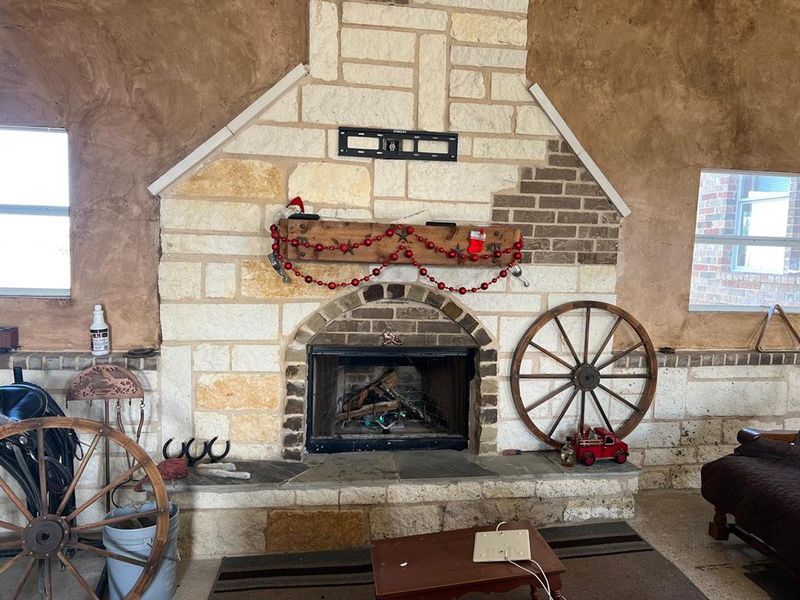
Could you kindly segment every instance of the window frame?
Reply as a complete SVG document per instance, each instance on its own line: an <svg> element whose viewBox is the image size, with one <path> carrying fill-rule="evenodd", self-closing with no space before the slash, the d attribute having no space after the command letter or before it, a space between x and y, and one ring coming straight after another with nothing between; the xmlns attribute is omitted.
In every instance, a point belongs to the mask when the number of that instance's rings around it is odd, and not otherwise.
<svg viewBox="0 0 800 600"><path fill-rule="evenodd" d="M68 191L68 202L67 206L15 204L5 204L0 201L0 215L52 216L66 216L71 227L71 198ZM18 288L0 287L0 298L27 297L60 298L71 298L71 280L69 288ZM67 144L69 144L69 133L66 128L0 125L0 129L5 130L44 132L55 132L67 134ZM67 163L68 179L69 186L69 145L68 146ZM71 234L68 239L71 251ZM70 267L72 266L72 257L70 251ZM70 268L70 280L72 276L72 269Z"/></svg>
<svg viewBox="0 0 800 600"><path fill-rule="evenodd" d="M757 236L745 236L734 234L703 235L697 232L697 208L695 214L694 243L693 247L692 272L694 268L694 250L698 244L723 245L730 245L734 247L733 257L735 262L738 258L739 247L743 245L768 246L790 248L800 248L800 238ZM728 305L694 304L690 303L688 307L689 312L762 312L768 306L760 305ZM706 173L713 174L730 174L755 177L759 175L789 177L800 177L800 173L792 173L769 171L718 169L700 169L700 178ZM741 198L737 197L736 218L736 230L740 227L740 213L743 202ZM775 275L772 273L740 270L732 265L731 272ZM782 307L786 313L800 313L800 306ZM690 298L691 296L691 276L690 278Z"/></svg>

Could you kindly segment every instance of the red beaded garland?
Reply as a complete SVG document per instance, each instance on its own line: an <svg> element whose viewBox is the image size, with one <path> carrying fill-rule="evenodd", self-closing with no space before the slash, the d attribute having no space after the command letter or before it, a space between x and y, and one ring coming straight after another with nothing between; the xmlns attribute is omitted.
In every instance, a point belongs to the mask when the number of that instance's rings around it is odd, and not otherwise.
<svg viewBox="0 0 800 600"><path fill-rule="evenodd" d="M508 277L508 268L523 258L520 250L525 246L522 238L506 248L493 250L489 253L481 254L464 252L459 249L447 249L420 235L416 235L413 239L418 242L423 243L428 250L434 250L460 262L468 258L472 262L494 258L500 258L505 254L511 254L514 261L500 270L497 277L470 288L449 286L444 282L429 274L428 269L420 264L416 259L410 261L418 270L421 276L425 277L439 289L461 294L474 293L480 290L486 290L493 284L497 283L499 279ZM305 275L289 261L282 262L285 269L309 284L315 283L319 286L326 286L332 291L338 287L357 286L373 277L380 275L382 269L399 260L401 250L406 258L413 259L415 255L414 250L408 247L410 241L407 236L414 234L415 230L412 226L398 224L389 226L384 233L386 237L392 237L399 231L405 233L397 247L381 265L372 269L371 274L360 278L354 278L348 282L326 282L316 279L310 275ZM280 243L287 243L293 247L312 248L318 253L328 250L338 250L344 253L351 252L361 246L370 247L374 241L382 241L383 234L365 238L361 241L327 245L320 243L313 243L301 238L291 238L280 234L280 228L274 223L270 227L270 236L274 241L271 245L275 258L281 261L285 260L280 251Z"/></svg>

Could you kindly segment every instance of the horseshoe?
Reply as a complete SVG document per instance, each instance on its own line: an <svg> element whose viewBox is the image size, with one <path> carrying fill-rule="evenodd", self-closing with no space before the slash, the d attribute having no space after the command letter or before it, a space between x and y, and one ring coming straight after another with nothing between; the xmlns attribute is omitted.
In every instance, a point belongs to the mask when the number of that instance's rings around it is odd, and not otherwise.
<svg viewBox="0 0 800 600"><path fill-rule="evenodd" d="M219 455L214 455L212 447L219 437L213 437L207 444L207 455L209 458L211 463L215 463L220 461L225 458L228 454L230 450L230 440L226 441L225 449L223 453Z"/></svg>
<svg viewBox="0 0 800 600"><path fill-rule="evenodd" d="M208 451L208 442L203 442L203 448L201 453L197 456L190 454L191 446L195 440L195 438L191 438L186 444L185 455L188 465L191 466L203 459L206 455Z"/></svg>
<svg viewBox="0 0 800 600"><path fill-rule="evenodd" d="M174 441L174 438L170 438L163 446L162 450L162 454L165 459L176 458L180 458L185 456L187 452L187 444L181 441L181 449L178 455L173 457L169 455L169 448L170 444Z"/></svg>

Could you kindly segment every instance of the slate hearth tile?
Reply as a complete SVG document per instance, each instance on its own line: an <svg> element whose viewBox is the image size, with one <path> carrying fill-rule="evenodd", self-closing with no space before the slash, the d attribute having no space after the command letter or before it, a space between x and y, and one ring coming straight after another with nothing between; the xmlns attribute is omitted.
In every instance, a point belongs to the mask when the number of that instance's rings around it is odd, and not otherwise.
<svg viewBox="0 0 800 600"><path fill-rule="evenodd" d="M486 468L500 476L505 477L519 477L532 476L550 473L557 473L561 471L560 467L555 464L544 455L548 453L536 452L512 456L501 456L503 455L481 457L477 458L477 462Z"/></svg>
<svg viewBox="0 0 800 600"><path fill-rule="evenodd" d="M353 453L341 453L328 456L319 464L311 466L308 470L291 480L291 484L305 484L321 482L343 482L389 480L397 480L397 468L392 454L387 452L357 452Z"/></svg>
<svg viewBox="0 0 800 600"><path fill-rule="evenodd" d="M416 451L398 452L394 455L398 466L399 478L403 480L436 478L493 477L494 473L473 461L468 453L448 450L420 450Z"/></svg>

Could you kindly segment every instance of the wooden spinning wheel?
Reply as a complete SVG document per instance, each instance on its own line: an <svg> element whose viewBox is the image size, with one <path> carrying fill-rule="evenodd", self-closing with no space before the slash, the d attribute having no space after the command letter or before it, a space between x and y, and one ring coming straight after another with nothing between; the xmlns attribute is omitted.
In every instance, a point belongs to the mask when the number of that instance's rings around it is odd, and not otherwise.
<svg viewBox="0 0 800 600"><path fill-rule="evenodd" d="M51 507L49 500L45 429L71 429L80 434L89 434L93 437L81 460L76 462L75 474L65 491L60 489L63 499L57 509L31 510L12 488L13 480L0 478L0 489L19 513L15 522L0 521L0 549L11 552L11 558L0 559L0 585L5 586L10 581L2 581L13 572L12 599L21 598L29 579L36 567L40 582L40 596L47 600L76 597L67 585L53 583L54 564L75 580L88 598L99 600L94 590L73 563L76 553L83 552L139 566L143 571L124 600L138 600L149 585L160 563L165 549L169 524L169 513L167 493L161 476L152 460L144 450L129 437L96 421L65 417L49 417L22 421L0 426L0 444L14 436L35 448L37 452L39 507ZM126 451L132 459L132 465L107 485L98 490L67 514L65 509L99 443L105 440ZM148 557L140 559L121 555L92 545L88 538L107 525L115 525L147 517L155 517L157 532ZM106 493L131 480L141 470L150 478L155 498L155 508L111 518L93 521L85 519L85 511L97 503L102 503Z"/></svg>
<svg viewBox="0 0 800 600"><path fill-rule="evenodd" d="M655 393L657 377L657 359L651 340L642 325L628 312L612 304L593 301L578 301L563 304L542 314L523 335L514 352L510 376L513 401L521 420L536 437L553 447L560 448L565 442L565 436L594 425L603 426L622 439L633 430L647 412ZM635 351L644 352L644 367L627 368L621 373L610 372L617 362ZM611 352L610 342L616 336L624 340L624 350ZM627 381L631 388L623 391L611 389L618 380ZM568 331L580 342L574 345ZM569 408L575 408L573 417Z"/></svg>

